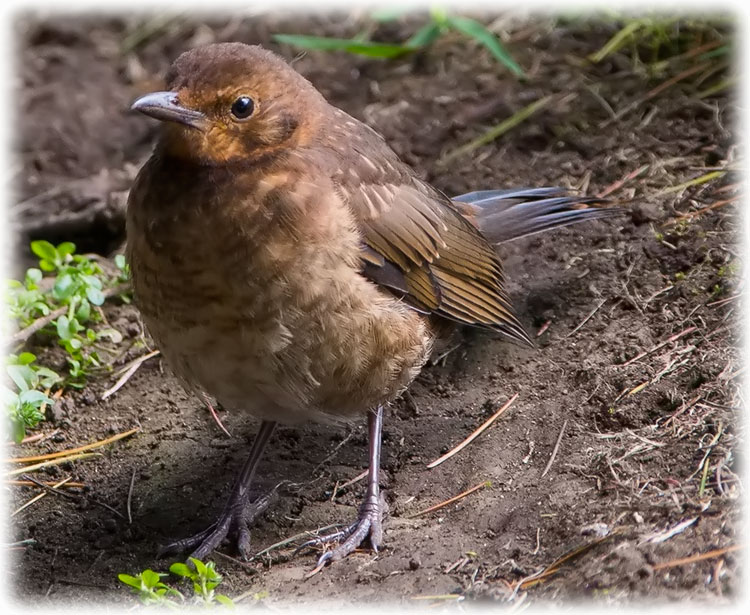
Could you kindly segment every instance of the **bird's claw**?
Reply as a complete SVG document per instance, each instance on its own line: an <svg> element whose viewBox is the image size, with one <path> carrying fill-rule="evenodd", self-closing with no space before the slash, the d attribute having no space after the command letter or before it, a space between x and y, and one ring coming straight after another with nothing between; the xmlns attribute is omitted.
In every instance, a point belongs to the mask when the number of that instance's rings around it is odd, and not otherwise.
<svg viewBox="0 0 750 615"><path fill-rule="evenodd" d="M315 569L319 570L327 563L341 560L353 552L368 538L372 550L377 553L382 544L382 523L383 511L385 502L382 493L378 499L368 498L360 509L358 519L351 525L344 529L325 536L318 537L306 542L298 548L297 552L306 547L313 546L320 546L344 540L333 549L322 554L318 560Z"/></svg>

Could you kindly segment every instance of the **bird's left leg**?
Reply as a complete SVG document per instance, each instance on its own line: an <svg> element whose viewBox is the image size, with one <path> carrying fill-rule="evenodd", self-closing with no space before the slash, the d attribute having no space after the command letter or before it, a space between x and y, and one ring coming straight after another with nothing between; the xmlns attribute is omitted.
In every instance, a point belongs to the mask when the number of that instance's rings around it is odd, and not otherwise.
<svg viewBox="0 0 750 615"><path fill-rule="evenodd" d="M318 561L318 568L326 563L342 559L351 553L369 537L369 543L373 550L377 552L382 543L382 529L383 503L380 496L379 483L379 473L383 416L383 406L368 413L369 457L369 466L367 480L367 488L364 499L359 509L358 519L347 528L339 532L312 540L301 546L298 550L308 546L318 545L339 540L344 540L336 548L323 554Z"/></svg>

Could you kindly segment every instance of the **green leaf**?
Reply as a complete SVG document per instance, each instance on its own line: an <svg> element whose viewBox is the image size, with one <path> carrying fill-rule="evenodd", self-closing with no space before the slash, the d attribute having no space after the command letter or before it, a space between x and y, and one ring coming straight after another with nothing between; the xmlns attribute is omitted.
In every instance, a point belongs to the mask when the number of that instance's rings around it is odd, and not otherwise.
<svg viewBox="0 0 750 615"><path fill-rule="evenodd" d="M70 329L70 321L66 315L61 315L56 322L57 333L59 338L63 340L68 340L72 337L72 333Z"/></svg>
<svg viewBox="0 0 750 615"><path fill-rule="evenodd" d="M32 388L35 379L33 371L26 365L7 365L6 370L8 375L20 391L26 391Z"/></svg>
<svg viewBox="0 0 750 615"><path fill-rule="evenodd" d="M86 296L88 300L91 304L99 306L104 303L105 297L101 290L90 285L86 290Z"/></svg>
<svg viewBox="0 0 750 615"><path fill-rule="evenodd" d="M56 299L63 301L72 296L76 289L76 287L73 278L70 274L65 274L58 277L54 285L53 294Z"/></svg>
<svg viewBox="0 0 750 615"><path fill-rule="evenodd" d="M140 579L127 574L120 573L117 578L123 583L140 591L142 586Z"/></svg>
<svg viewBox="0 0 750 615"><path fill-rule="evenodd" d="M49 272L55 271L56 268L53 262L43 259L38 262L39 263L41 270Z"/></svg>
<svg viewBox="0 0 750 615"><path fill-rule="evenodd" d="M56 248L49 242L45 240L36 240L31 242L30 246L33 253L46 261L54 262L58 260L58 254Z"/></svg>
<svg viewBox="0 0 750 615"><path fill-rule="evenodd" d="M473 38L486 47L493 55L497 60L517 76L521 77L525 76L523 71L520 66L516 63L495 35L484 27L481 23L469 18L457 16L446 16L445 21L448 26Z"/></svg>
<svg viewBox="0 0 750 615"><path fill-rule="evenodd" d="M114 262L117 268L121 270L124 270L127 266L127 262L125 256L122 254L117 254L114 258Z"/></svg>
<svg viewBox="0 0 750 615"><path fill-rule="evenodd" d="M373 42L369 41L359 41L352 39L341 39L303 35L281 34L272 35L275 41L309 49L324 51L342 51L377 58L394 58L414 50L410 47L405 45Z"/></svg>
<svg viewBox="0 0 750 615"><path fill-rule="evenodd" d="M117 344L121 343L123 339L122 333L113 328L106 328L101 330L96 333L96 338L100 339L103 338L108 338L112 343Z"/></svg>
<svg viewBox="0 0 750 615"><path fill-rule="evenodd" d="M28 286L33 284L34 285L38 284L41 280L43 276L42 271L37 268L29 268L26 272L25 279Z"/></svg>
<svg viewBox="0 0 750 615"><path fill-rule="evenodd" d="M44 403L50 404L54 403L53 400L40 391L35 390L23 391L19 396L19 401L23 404L30 404L37 407Z"/></svg>
<svg viewBox="0 0 750 615"><path fill-rule="evenodd" d="M405 45L411 48L421 48L430 44L440 36L442 29L438 23L432 22L425 25L416 32L406 41Z"/></svg>
<svg viewBox="0 0 750 615"><path fill-rule="evenodd" d="M205 577L207 572L207 567L203 562L196 558L190 557L189 559L195 567L198 574Z"/></svg>
<svg viewBox="0 0 750 615"><path fill-rule="evenodd" d="M85 322L89 320L91 315L91 303L86 299L82 299L81 303L76 311L76 318L80 321Z"/></svg>
<svg viewBox="0 0 750 615"><path fill-rule="evenodd" d="M39 379L40 385L45 388L48 388L62 381L62 377L52 370L48 368L44 367L38 367L36 370L36 374Z"/></svg>
<svg viewBox="0 0 750 615"><path fill-rule="evenodd" d="M169 569L171 573L183 577L187 578L191 578L194 573L187 565L181 562L176 562L171 565Z"/></svg>
<svg viewBox="0 0 750 615"><path fill-rule="evenodd" d="M149 589L156 587L160 582L161 576L167 576L163 573L157 573L150 569L146 569L140 575L146 587L151 588Z"/></svg>
<svg viewBox="0 0 750 615"><path fill-rule="evenodd" d="M22 352L16 359L15 363L19 365L28 365L36 360L36 356L29 352Z"/></svg>
<svg viewBox="0 0 750 615"><path fill-rule="evenodd" d="M221 594L216 594L215 597L216 601L221 604L225 606L231 607L235 607L235 605L232 599L225 595Z"/></svg>
<svg viewBox="0 0 750 615"><path fill-rule="evenodd" d="M26 434L25 426L25 422L17 417L13 417L11 420L11 424L12 436L15 443L20 443L24 438Z"/></svg>
<svg viewBox="0 0 750 615"><path fill-rule="evenodd" d="M57 251L61 258L63 258L67 255L74 253L76 248L75 244L71 242L63 242L57 246Z"/></svg>

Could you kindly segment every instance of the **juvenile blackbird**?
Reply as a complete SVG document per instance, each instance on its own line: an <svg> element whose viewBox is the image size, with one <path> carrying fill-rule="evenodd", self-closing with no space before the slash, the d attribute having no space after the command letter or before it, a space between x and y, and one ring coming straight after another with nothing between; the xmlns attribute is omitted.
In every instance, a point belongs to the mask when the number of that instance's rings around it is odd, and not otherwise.
<svg viewBox="0 0 750 615"><path fill-rule="evenodd" d="M588 199L575 198L556 188L478 191L451 199L416 176L375 131L328 103L320 93L279 57L259 47L227 42L186 51L174 63L167 77L169 90L140 97L131 108L164 122L156 149L137 177L130 194L127 221L128 249L136 300L145 324L172 370L192 390L215 397L224 407L242 410L262 419L261 428L221 515L205 532L173 544L200 559L231 537L243 557L247 554L250 523L259 510L249 499L249 487L262 452L276 424L315 420L334 422L367 413L369 424L369 470L367 491L357 519L347 530L329 537L343 542L323 555L318 564L346 556L367 539L375 551L382 543L382 510L378 482L383 407L405 390L427 360L436 333L446 321L483 328L520 343L531 343L513 311L494 244L547 229L616 213Z"/></svg>

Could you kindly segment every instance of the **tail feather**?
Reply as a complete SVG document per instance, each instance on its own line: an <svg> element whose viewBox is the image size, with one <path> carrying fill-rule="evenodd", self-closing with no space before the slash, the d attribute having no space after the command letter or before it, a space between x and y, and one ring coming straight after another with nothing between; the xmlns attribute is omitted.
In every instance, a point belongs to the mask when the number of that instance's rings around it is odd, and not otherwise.
<svg viewBox="0 0 750 615"><path fill-rule="evenodd" d="M609 217L623 213L623 208L608 207L606 201L592 197L577 197L560 188L545 187L543 188L531 188L477 191L454 197L461 213L476 225L489 241L495 244L508 241L536 233L584 221Z"/></svg>

